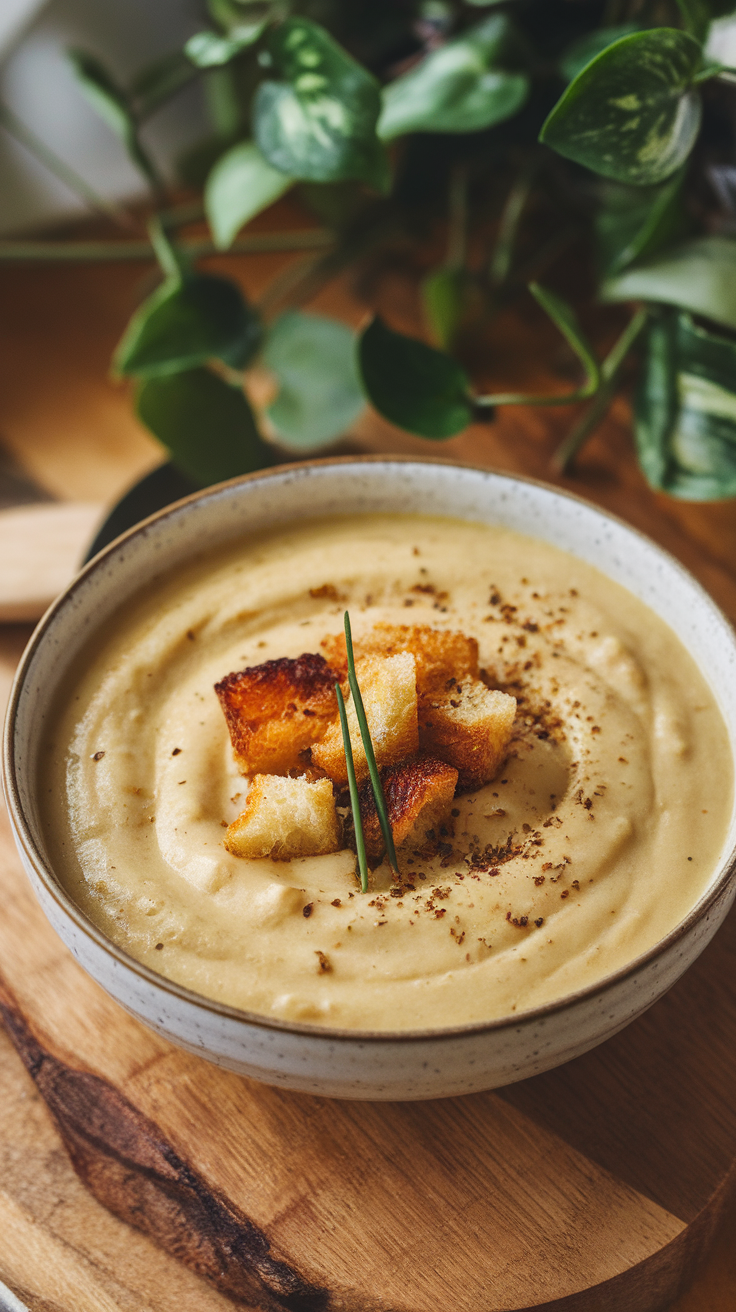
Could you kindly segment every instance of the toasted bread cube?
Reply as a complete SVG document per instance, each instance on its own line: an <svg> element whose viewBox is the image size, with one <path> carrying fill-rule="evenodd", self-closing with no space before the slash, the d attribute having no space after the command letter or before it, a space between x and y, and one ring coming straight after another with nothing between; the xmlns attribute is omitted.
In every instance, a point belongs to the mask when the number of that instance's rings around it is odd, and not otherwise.
<svg viewBox="0 0 736 1312"><path fill-rule="evenodd" d="M489 688L479 680L467 677L440 698L428 698L421 706L420 741L422 749L457 767L459 774L458 791L470 791L491 780L504 760L512 732L516 710L516 698Z"/></svg>
<svg viewBox="0 0 736 1312"><path fill-rule="evenodd" d="M459 680L468 675L478 677L478 642L460 633L437 630L421 625L393 625L381 622L353 641L356 660L369 655L392 655L405 651L412 652L416 661L417 692L420 698L443 691L450 677ZM321 645L332 668L339 672L342 679L347 676L347 661L345 637L343 633L322 639Z"/></svg>
<svg viewBox="0 0 736 1312"><path fill-rule="evenodd" d="M397 764L381 772L381 776L388 817L396 849L417 850L436 843L440 828L448 818L457 785L458 771L438 758L423 757ZM368 861L373 866L378 864L384 852L384 843L370 781L366 780L359 792L361 814Z"/></svg>
<svg viewBox="0 0 736 1312"><path fill-rule="evenodd" d="M260 858L271 857L276 860L322 855L339 850L341 838L332 785L328 778L311 781L304 776L294 778L256 773L248 794L244 811L226 830L225 845L228 851L238 857Z"/></svg>
<svg viewBox="0 0 736 1312"><path fill-rule="evenodd" d="M336 676L321 655L306 653L295 659L281 658L227 676L214 687L224 712L237 764L242 773L283 775L303 765L299 754L321 738L328 726L338 716L335 689Z"/></svg>
<svg viewBox="0 0 736 1312"><path fill-rule="evenodd" d="M417 752L418 746L418 713L414 656L410 653L404 652L390 657L370 656L356 663L356 671L377 764L380 769ZM342 787L348 782L341 726L338 717L322 740L312 748L312 761ZM352 696L348 696L346 703L347 716L357 781L361 781L368 776L368 768Z"/></svg>

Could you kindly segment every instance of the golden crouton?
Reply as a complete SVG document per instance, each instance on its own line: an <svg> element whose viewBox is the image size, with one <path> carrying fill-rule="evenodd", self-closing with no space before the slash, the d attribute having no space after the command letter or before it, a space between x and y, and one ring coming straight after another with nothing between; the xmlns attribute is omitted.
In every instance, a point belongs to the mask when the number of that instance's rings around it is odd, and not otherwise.
<svg viewBox="0 0 736 1312"><path fill-rule="evenodd" d="M302 765L299 754L321 738L327 727L338 715L335 688L336 676L321 655L306 653L295 659L278 659L228 675L214 687L226 718L237 765L243 774L286 774Z"/></svg>
<svg viewBox="0 0 736 1312"><path fill-rule="evenodd" d="M436 843L440 828L448 818L458 778L458 771L441 760L429 757L422 757L390 767L381 773L387 812L396 848L411 850L421 849ZM368 861L373 866L379 863L385 849L371 785L369 779L361 786L359 793L361 814Z"/></svg>
<svg viewBox="0 0 736 1312"><path fill-rule="evenodd" d="M393 763L415 753L418 748L418 723L415 660L411 653L405 652L389 657L369 656L356 663L356 672L378 768ZM342 787L348 782L340 721L337 717L321 741L312 747L312 761ZM352 697L345 701L357 781L368 776L368 768Z"/></svg>
<svg viewBox="0 0 736 1312"><path fill-rule="evenodd" d="M226 830L225 845L228 851L238 857L258 858L271 857L276 860L322 855L339 850L341 838L332 785L329 779L311 781L304 776L294 778L257 773L249 790L244 811Z"/></svg>
<svg viewBox="0 0 736 1312"><path fill-rule="evenodd" d="M504 759L511 735L516 711L516 699L502 692L489 689L478 679L466 678L440 697L426 699L421 708L420 741L422 750L433 754L457 768L459 773L458 787L460 791L471 791L493 778Z"/></svg>
<svg viewBox="0 0 736 1312"><path fill-rule="evenodd" d="M369 655L387 656L408 650L415 656L417 689L420 698L443 690L447 681L452 677L459 681L467 675L478 677L478 642L460 633L435 630L428 626L379 623L353 641L356 660ZM343 680L347 674L347 661L345 637L343 633L324 638L321 643L331 667L339 672Z"/></svg>

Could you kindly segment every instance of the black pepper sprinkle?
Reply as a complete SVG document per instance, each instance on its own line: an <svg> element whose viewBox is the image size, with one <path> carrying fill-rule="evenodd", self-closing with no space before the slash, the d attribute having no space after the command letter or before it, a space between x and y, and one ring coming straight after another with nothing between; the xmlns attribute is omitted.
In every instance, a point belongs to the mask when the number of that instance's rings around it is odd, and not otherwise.
<svg viewBox="0 0 736 1312"><path fill-rule="evenodd" d="M101 760L105 755L105 751L101 750L93 754L91 757L92 760L97 761Z"/></svg>
<svg viewBox="0 0 736 1312"><path fill-rule="evenodd" d="M311 916L313 909L313 903L309 903L304 906L302 913L305 919Z"/></svg>
<svg viewBox="0 0 736 1312"><path fill-rule="evenodd" d="M155 945L155 950L162 950L164 946L164 944L160 942Z"/></svg>
<svg viewBox="0 0 736 1312"><path fill-rule="evenodd" d="M181 754L182 750L181 748L177 747L172 751L172 757L174 757L180 754Z"/></svg>

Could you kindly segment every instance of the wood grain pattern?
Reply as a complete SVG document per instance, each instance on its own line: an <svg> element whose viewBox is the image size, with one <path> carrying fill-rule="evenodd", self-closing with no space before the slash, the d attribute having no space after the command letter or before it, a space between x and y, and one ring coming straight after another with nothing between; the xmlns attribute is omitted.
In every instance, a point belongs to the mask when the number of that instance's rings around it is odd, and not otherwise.
<svg viewBox="0 0 736 1312"><path fill-rule="evenodd" d="M101 516L101 506L66 502L45 502L0 510L0 560L4 561L0 580L0 622L17 622L37 620L73 577L85 552L97 529Z"/></svg>
<svg viewBox="0 0 736 1312"><path fill-rule="evenodd" d="M232 1312L233 1303L147 1239L103 1210L76 1176L40 1094L21 1065L6 1033L0 1028L0 1276L34 1312L193 1312Z"/></svg>
<svg viewBox="0 0 736 1312"><path fill-rule="evenodd" d="M417 1105L338 1104L261 1088L179 1052L126 1016L82 973L46 925L4 831L0 835L0 960L6 1016L29 1075L0 1043L1 1095L14 1110L0 1129L0 1273L36 1312L104 1309L208 1312L226 1306L369 1312L496 1312L533 1308L564 1312L659 1312L688 1284L719 1225L716 1260L677 1304L677 1312L731 1312L736 1300L732 1236L736 1218L734 1070L736 922L733 916L686 978L646 1016L600 1049L565 1068L496 1094ZM18 305L0 420L12 446L53 490L78 497L110 496L156 456L132 425L126 397L107 383L104 367L141 270L3 270L9 303ZM603 430L585 451L577 478L555 481L600 503L649 533L687 564L732 617L736 617L736 523L732 505L696 506L674 503L647 490L632 458L626 405L618 401ZM494 426L473 429L439 448L443 454L550 479L550 457L575 412L504 410ZM520 307L491 332L477 371L491 383L513 379L530 352L557 362L537 384L563 386L567 361L533 307ZM362 449L423 452L428 446L367 415L352 435ZM417 330L414 280L394 277L374 290L398 326ZM274 262L218 260L253 292L268 279ZM316 306L356 320L364 309L344 286L323 295ZM72 1177L58 1147L63 1140L90 1193L142 1232L137 1235L103 1211ZM70 332L45 312L49 302L67 306L73 286L76 312ZM50 355L49 387L30 390L39 349ZM9 631L5 674L23 634Z"/></svg>

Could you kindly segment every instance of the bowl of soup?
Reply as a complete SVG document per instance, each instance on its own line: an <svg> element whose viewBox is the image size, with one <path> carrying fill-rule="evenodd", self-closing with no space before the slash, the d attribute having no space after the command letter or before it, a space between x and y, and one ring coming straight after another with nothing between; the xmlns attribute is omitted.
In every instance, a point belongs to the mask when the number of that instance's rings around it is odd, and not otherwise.
<svg viewBox="0 0 736 1312"><path fill-rule="evenodd" d="M43 618L20 664L5 725L5 782L13 829L25 868L50 922L84 968L130 1012L171 1041L251 1078L315 1094L368 1099L430 1098L499 1087L574 1058L622 1028L663 995L707 944L728 911L736 891L733 762L736 737L736 642L724 616L688 572L647 538L590 504L535 481L443 461L371 457L307 462L275 469L205 490L145 521L91 560ZM238 852L227 839L255 787L231 741L216 688L240 672L268 672L335 649L348 610L357 650L379 632L461 637L478 656L472 682L515 699L514 725L495 774L460 771L435 843L402 849L399 876L379 860L362 891L346 807L330 849L285 858L275 845ZM298 770L276 767L287 793L297 775L317 790L317 739Z"/></svg>

